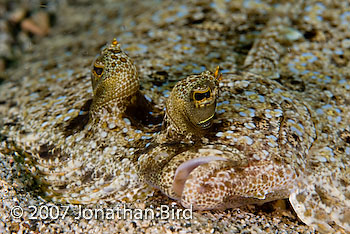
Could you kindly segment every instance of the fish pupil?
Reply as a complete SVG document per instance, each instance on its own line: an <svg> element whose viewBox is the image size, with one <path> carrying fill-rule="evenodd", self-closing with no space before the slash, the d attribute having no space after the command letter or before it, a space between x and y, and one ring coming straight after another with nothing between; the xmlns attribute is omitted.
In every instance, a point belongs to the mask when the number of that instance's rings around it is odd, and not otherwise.
<svg viewBox="0 0 350 234"><path fill-rule="evenodd" d="M194 97L196 101L202 101L203 99L210 98L210 91L206 91L208 92L201 93L197 92L199 93L195 93Z"/></svg>
<svg viewBox="0 0 350 234"><path fill-rule="evenodd" d="M94 66L94 72L99 76L101 76L103 72L103 68Z"/></svg>

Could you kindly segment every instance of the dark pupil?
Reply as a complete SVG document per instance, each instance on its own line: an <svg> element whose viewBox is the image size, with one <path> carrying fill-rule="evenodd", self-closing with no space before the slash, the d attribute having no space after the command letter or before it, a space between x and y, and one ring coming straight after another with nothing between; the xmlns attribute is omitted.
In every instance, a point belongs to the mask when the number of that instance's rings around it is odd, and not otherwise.
<svg viewBox="0 0 350 234"><path fill-rule="evenodd" d="M98 67L94 66L94 70L97 75L101 75L103 71L103 68Z"/></svg>
<svg viewBox="0 0 350 234"><path fill-rule="evenodd" d="M210 98L210 91L208 91L204 93L195 93L195 97L194 95L196 101L200 101L204 99L205 98Z"/></svg>

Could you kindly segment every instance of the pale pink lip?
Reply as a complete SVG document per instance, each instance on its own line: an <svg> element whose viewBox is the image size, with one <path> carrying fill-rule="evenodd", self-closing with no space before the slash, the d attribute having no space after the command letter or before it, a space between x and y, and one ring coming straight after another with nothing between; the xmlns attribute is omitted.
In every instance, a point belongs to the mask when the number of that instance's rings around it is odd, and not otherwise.
<svg viewBox="0 0 350 234"><path fill-rule="evenodd" d="M197 167L203 164L205 164L215 160L218 160L227 161L227 159L222 157L214 156L208 156L206 157L201 157L192 159L185 162L180 165L177 169L174 176L173 187L174 192L180 197L181 197L184 187L186 181L191 172Z"/></svg>

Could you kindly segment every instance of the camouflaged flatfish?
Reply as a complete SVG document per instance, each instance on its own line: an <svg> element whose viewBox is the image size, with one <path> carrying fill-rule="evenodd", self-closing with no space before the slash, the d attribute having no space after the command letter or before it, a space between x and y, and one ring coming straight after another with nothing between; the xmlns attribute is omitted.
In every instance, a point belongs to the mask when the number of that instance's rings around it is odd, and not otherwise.
<svg viewBox="0 0 350 234"><path fill-rule="evenodd" d="M328 16L326 7L321 3L309 3L307 7L300 3L294 7L299 9L298 21L282 16L272 18L248 54L241 72L220 75L219 70L213 72L207 71L190 76L176 84L166 102L156 104L151 101L162 94L146 92L152 97L146 98L140 90L137 71L132 61L121 49L117 40L106 46L95 60L90 70L78 67L74 73L63 71L55 76L45 75L37 80L26 78L18 82L7 83L1 86L1 107L2 125L1 134L5 136L8 147L24 155L27 170L35 177L47 199L63 202L78 203L93 203L103 199L113 201L133 201L153 195L153 190L147 183L160 190L168 196L177 200L184 206L201 210L227 208L288 198L299 218L307 224L315 227L321 232L350 232L350 173L349 169L350 145L350 98L349 41L346 7L341 9L338 17ZM323 13L328 20L319 20ZM301 34L300 31L308 31L311 35ZM165 114L159 107L166 106ZM169 89L165 83L163 89Z"/></svg>

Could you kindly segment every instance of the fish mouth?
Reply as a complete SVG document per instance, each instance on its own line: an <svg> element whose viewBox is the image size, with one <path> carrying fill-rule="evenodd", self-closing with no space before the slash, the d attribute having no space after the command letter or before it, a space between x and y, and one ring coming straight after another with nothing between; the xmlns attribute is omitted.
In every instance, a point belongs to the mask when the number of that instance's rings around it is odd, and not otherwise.
<svg viewBox="0 0 350 234"><path fill-rule="evenodd" d="M192 159L182 163L177 169L174 176L173 185L173 189L176 195L177 195L180 199L186 182L191 172L199 166L203 164L205 164L215 160L218 160L227 161L228 159L222 157L214 156L207 156L205 157L201 157Z"/></svg>

